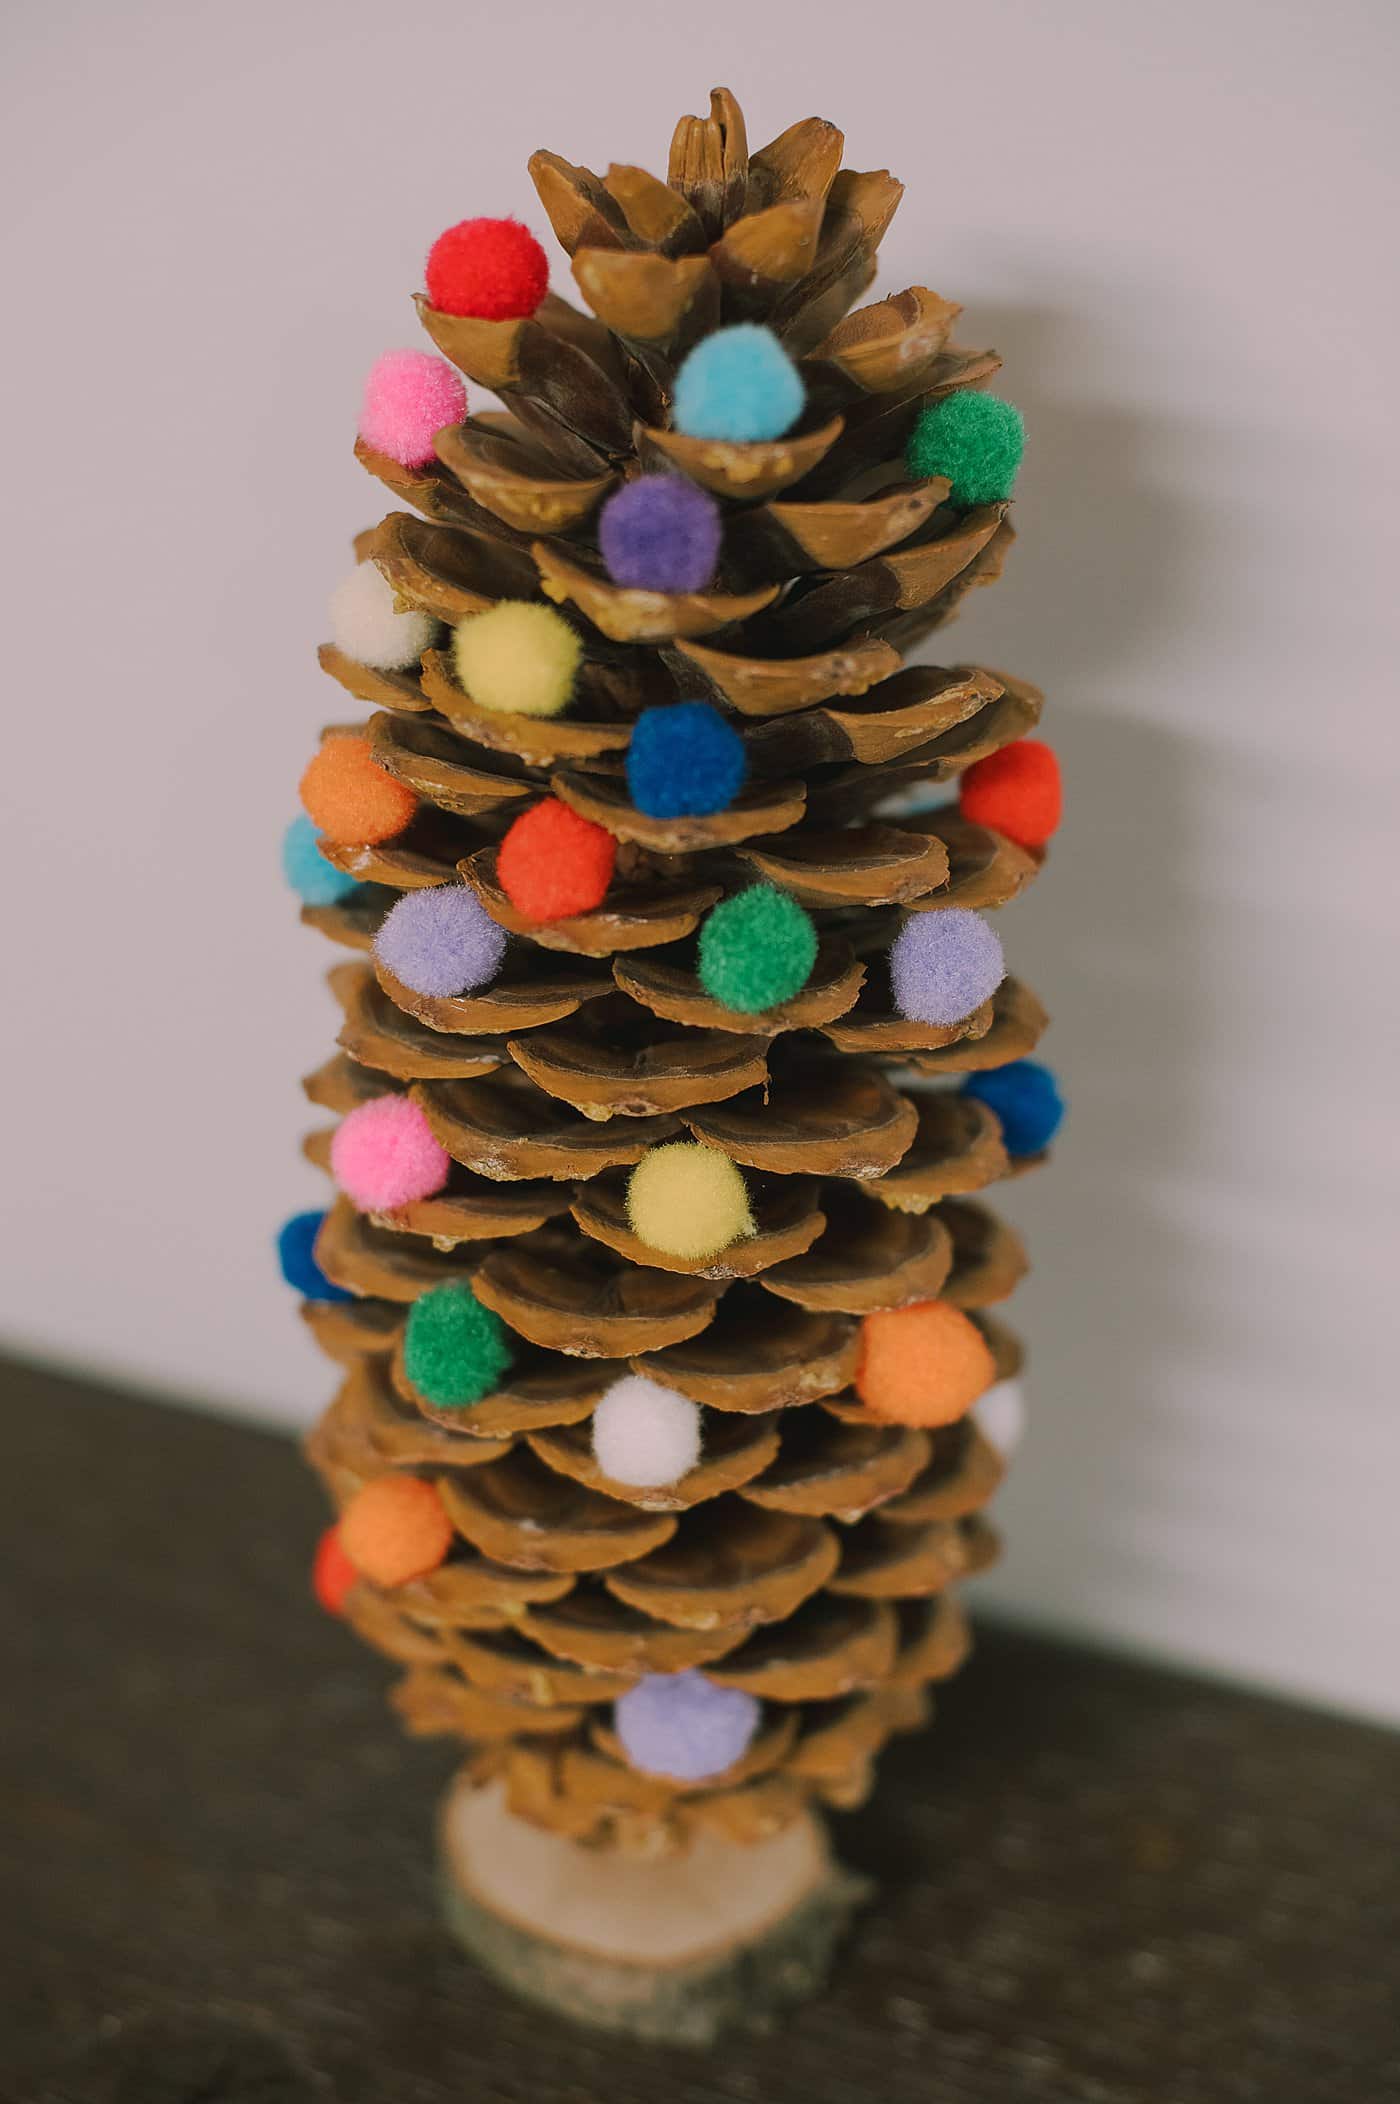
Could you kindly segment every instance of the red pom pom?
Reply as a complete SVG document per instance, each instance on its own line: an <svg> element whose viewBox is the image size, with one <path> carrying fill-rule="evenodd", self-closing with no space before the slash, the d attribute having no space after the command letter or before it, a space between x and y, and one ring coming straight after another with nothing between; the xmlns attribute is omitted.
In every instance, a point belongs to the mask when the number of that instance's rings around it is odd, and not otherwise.
<svg viewBox="0 0 1400 2104"><path fill-rule="evenodd" d="M543 248L519 220L484 218L466 220L448 229L433 243L426 264L426 290L431 307L446 314L496 320L531 316L548 290L548 264Z"/></svg>
<svg viewBox="0 0 1400 2104"><path fill-rule="evenodd" d="M1042 741L1024 738L974 763L960 778L960 803L962 814L971 821L1001 833L1027 849L1043 848L1060 824L1062 801L1060 768L1054 751Z"/></svg>
<svg viewBox="0 0 1400 2104"><path fill-rule="evenodd" d="M358 1579L358 1572L345 1553L341 1542L339 1525L331 1525L321 1536L315 1554L312 1571L313 1592L320 1606L328 1613L337 1616L342 1614L347 1595Z"/></svg>
<svg viewBox="0 0 1400 2104"><path fill-rule="evenodd" d="M546 798L513 822L497 853L497 878L511 903L530 920L540 922L565 918L594 909L603 901L612 878L617 843L604 828L584 818L556 799Z"/></svg>

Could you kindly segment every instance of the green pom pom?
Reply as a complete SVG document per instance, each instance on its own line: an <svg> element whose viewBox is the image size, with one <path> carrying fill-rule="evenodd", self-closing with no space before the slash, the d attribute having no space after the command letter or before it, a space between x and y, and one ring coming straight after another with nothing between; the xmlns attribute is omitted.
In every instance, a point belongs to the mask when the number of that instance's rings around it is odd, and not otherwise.
<svg viewBox="0 0 1400 2104"><path fill-rule="evenodd" d="M1013 404L984 394L961 390L923 410L906 450L906 465L912 477L946 477L951 485L951 502L962 507L1002 501L1010 496L1025 447L1023 418Z"/></svg>
<svg viewBox="0 0 1400 2104"><path fill-rule="evenodd" d="M414 1302L407 1321L403 1361L408 1380L424 1400L436 1407L452 1409L471 1406L493 1391L513 1361L508 1332L498 1316L478 1302L466 1283L453 1283L429 1290Z"/></svg>
<svg viewBox="0 0 1400 2104"><path fill-rule="evenodd" d="M758 884L724 900L711 911L701 928L698 950L698 967L701 984L713 998L734 1011L748 1013L763 1011L791 998L806 984L816 960L818 941L813 921L791 897L769 884Z"/></svg>

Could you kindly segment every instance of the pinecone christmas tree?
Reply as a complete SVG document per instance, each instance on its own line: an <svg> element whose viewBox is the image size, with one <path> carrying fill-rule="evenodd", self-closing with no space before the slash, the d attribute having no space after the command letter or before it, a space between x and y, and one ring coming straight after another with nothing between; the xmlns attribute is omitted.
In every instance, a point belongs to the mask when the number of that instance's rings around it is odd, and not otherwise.
<svg viewBox="0 0 1400 2104"><path fill-rule="evenodd" d="M902 189L888 173L841 170L841 134L811 118L751 155L734 97L717 90L707 119L681 119L665 182L631 166L597 175L540 152L530 173L588 310L548 290L544 252L516 221L465 221L434 244L418 312L437 352L392 352L373 371L356 453L398 504L357 546L320 663L372 716L326 731L287 850L306 920L353 954L331 971L341 1049L305 1086L337 1123L306 1142L339 1194L283 1231L284 1266L342 1383L309 1448L340 1516L317 1559L320 1597L404 1670L393 1698L408 1729L466 1742L457 1806L623 1878L636 1860L756 1865L813 1828L813 1807L858 1804L886 1739L919 1723L968 1644L953 1587L996 1553L984 1512L1002 1465L972 1406L1019 1365L1019 1345L992 1313L1025 1268L1020 1245L979 1194L1041 1157L1059 1113L1053 1082L1030 1058L1046 1019L984 919L1035 876L1059 803L1036 690L1000 671L909 662L909 652L1002 567L1021 425L984 387L1000 361L950 342L958 308L922 286L857 309ZM460 1924L499 1969L568 2001L540 1970L538 1937L503 1953L480 1923ZM786 1914L827 1941L844 1892L816 1873ZM465 413L472 389L492 389L504 407ZM704 2030L710 2015L625 2020Z"/></svg>

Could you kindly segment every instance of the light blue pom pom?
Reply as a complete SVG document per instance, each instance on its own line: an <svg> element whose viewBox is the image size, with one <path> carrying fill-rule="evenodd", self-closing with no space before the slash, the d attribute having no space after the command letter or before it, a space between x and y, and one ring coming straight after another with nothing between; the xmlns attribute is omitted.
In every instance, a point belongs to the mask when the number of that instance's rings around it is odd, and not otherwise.
<svg viewBox="0 0 1400 2104"><path fill-rule="evenodd" d="M309 817L303 813L292 820L283 838L282 865L287 882L305 903L312 906L331 906L361 889L357 880L334 867L320 852L320 833Z"/></svg>
<svg viewBox="0 0 1400 2104"><path fill-rule="evenodd" d="M757 324L740 324L715 331L700 341L687 357L676 378L673 407L674 429L691 437L747 442L775 439L789 430L801 414L805 398L803 381L772 330Z"/></svg>

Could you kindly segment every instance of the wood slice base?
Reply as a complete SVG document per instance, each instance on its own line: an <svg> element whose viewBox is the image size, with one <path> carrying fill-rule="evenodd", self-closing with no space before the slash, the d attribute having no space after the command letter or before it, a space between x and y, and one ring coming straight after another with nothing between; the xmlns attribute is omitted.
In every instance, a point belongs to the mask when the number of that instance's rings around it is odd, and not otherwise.
<svg viewBox="0 0 1400 2104"><path fill-rule="evenodd" d="M463 1776L443 1801L440 1837L444 1907L451 1931L483 1968L515 1993L593 2027L669 2044L706 2045L732 2027L768 2029L779 2011L816 1993L853 1910L870 1895L869 1882L833 1864L824 1830L814 1815L802 1817L768 1840L745 1847L702 1833L683 1854L649 1858L588 1847L525 1822L507 1810L501 1786L477 1787Z"/></svg>

